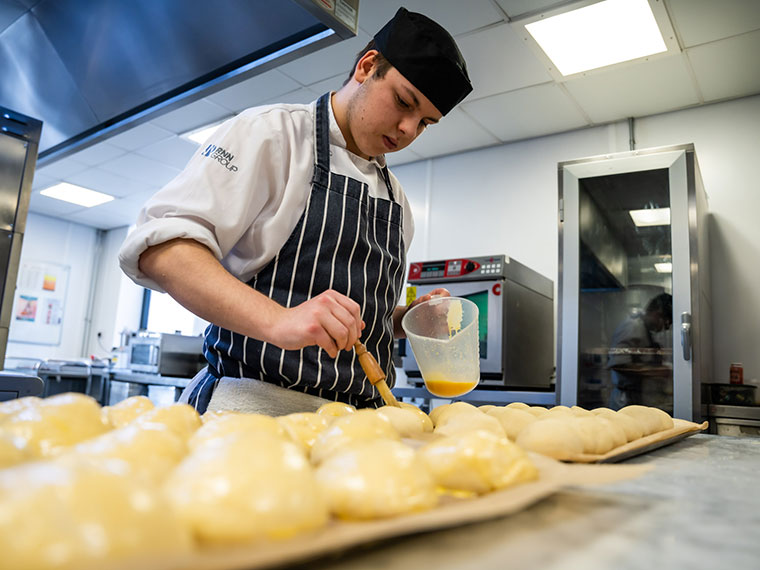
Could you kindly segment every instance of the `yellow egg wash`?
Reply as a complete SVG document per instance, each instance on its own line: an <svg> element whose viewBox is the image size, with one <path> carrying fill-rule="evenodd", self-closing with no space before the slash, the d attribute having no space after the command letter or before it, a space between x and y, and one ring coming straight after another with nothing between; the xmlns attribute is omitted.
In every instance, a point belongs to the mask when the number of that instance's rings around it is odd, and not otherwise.
<svg viewBox="0 0 760 570"><path fill-rule="evenodd" d="M447 315L447 321L449 334L449 338L451 338L455 332L459 332L461 329L461 325L463 317L462 301L452 301L449 305Z"/></svg>
<svg viewBox="0 0 760 570"><path fill-rule="evenodd" d="M435 372L426 374L424 378L426 387L432 394L443 397L451 397L461 395L470 391L477 385L478 381L466 382L457 382L449 381L444 373Z"/></svg>

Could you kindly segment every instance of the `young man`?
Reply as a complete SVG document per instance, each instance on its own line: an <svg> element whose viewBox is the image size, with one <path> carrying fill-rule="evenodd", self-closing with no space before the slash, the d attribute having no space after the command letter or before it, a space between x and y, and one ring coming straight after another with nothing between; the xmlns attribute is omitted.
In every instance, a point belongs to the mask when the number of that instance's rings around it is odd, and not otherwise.
<svg viewBox="0 0 760 570"><path fill-rule="evenodd" d="M181 397L199 410L233 409L277 415L315 409L327 400L340 400L359 407L375 407L383 402L362 371L352 348L359 337L386 372L390 386L396 376L391 360L393 337L403 335L400 322L406 308L397 306L405 274L405 253L414 232L410 208L399 182L385 166L384 153L404 149L428 126L439 121L472 90L464 61L452 37L434 21L401 8L361 53L345 86L310 105L275 105L249 109L222 125L188 164L183 172L148 201L119 255L123 270L139 284L166 292L191 311L212 323L206 331L204 352L209 364L190 384Z"/></svg>

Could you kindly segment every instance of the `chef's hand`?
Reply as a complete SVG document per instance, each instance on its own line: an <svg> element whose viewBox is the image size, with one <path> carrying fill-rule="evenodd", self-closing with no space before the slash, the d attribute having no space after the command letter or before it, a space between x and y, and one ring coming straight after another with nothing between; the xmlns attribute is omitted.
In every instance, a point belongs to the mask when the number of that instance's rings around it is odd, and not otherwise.
<svg viewBox="0 0 760 570"><path fill-rule="evenodd" d="M401 322L404 316L410 309L419 304L430 300L434 297L446 297L450 296L450 292L444 288L437 288L414 300L413 302L406 306L401 306L397 307L393 314L394 332L395 338L405 338L405 333L401 325Z"/></svg>
<svg viewBox="0 0 760 570"><path fill-rule="evenodd" d="M361 308L354 300L333 290L328 290L290 309L285 307L274 323L270 336L272 343L284 349L295 350L308 346L316 345L324 349L334 359L340 350L351 350L361 334L364 324L361 318Z"/></svg>

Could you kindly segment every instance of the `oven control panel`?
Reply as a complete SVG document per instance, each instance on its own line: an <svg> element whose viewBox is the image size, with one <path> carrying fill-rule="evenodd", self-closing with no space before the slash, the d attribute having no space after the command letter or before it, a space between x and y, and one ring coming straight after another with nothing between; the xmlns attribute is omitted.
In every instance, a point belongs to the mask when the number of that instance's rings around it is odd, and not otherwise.
<svg viewBox="0 0 760 570"><path fill-rule="evenodd" d="M457 258L437 261L411 262L408 277L408 282L416 284L440 282L487 280L496 280L505 278L506 265L510 262L509 258L503 255L485 256L466 258Z"/></svg>

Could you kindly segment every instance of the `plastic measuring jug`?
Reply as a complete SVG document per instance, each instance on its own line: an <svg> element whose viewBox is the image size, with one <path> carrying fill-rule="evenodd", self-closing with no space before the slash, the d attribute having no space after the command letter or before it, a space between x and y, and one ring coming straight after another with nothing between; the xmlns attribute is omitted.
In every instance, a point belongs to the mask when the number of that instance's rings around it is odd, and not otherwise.
<svg viewBox="0 0 760 570"><path fill-rule="evenodd" d="M478 308L471 300L457 297L438 297L419 304L408 311L402 320L402 325L410 344L426 387L434 395L448 398L465 394L475 388L479 384L480 374Z"/></svg>

